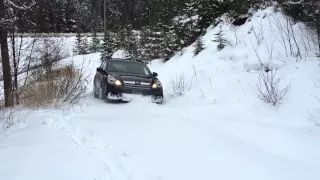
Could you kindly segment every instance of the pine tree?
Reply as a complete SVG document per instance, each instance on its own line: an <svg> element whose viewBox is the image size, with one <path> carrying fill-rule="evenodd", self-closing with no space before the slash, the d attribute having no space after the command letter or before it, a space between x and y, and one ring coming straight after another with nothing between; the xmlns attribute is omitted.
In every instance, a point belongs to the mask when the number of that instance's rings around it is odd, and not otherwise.
<svg viewBox="0 0 320 180"><path fill-rule="evenodd" d="M99 52L100 48L100 40L97 36L97 33L94 32L92 37L89 49L90 53L94 53Z"/></svg>
<svg viewBox="0 0 320 180"><path fill-rule="evenodd" d="M176 41L175 43L178 47L179 51L188 46L192 44L203 32L202 28L199 24L201 17L198 13L198 9L197 9L200 3L196 0L197 1L191 1L190 3L186 3L186 7L183 10L183 14L175 17L174 19L173 17L173 24L172 30L173 30L176 37Z"/></svg>
<svg viewBox="0 0 320 180"><path fill-rule="evenodd" d="M89 53L89 45L87 37L83 37L81 33L78 33L76 37L77 38L76 41L76 46L73 51L75 55L84 55Z"/></svg>
<svg viewBox="0 0 320 180"><path fill-rule="evenodd" d="M205 49L204 46L203 40L202 37L199 37L196 42L194 46L195 47L194 52L194 56L197 56L201 51Z"/></svg>
<svg viewBox="0 0 320 180"><path fill-rule="evenodd" d="M137 41L135 37L135 35L132 28L132 25L127 25L125 29L125 49L127 52L127 57L130 58L137 59L138 57Z"/></svg>
<svg viewBox="0 0 320 180"><path fill-rule="evenodd" d="M76 36L76 44L73 50L74 55L79 55L80 53L81 46L82 42L81 43L82 40L81 33L78 32Z"/></svg>
<svg viewBox="0 0 320 180"><path fill-rule="evenodd" d="M82 37L80 47L81 47L79 52L81 56L82 55L89 54L90 50L89 52L89 44L87 36L83 36L85 37Z"/></svg>
<svg viewBox="0 0 320 180"><path fill-rule="evenodd" d="M108 31L104 33L104 37L103 42L100 49L101 55L101 60L108 59L112 58L113 55L116 50L117 50L118 46L115 39L110 31Z"/></svg>
<svg viewBox="0 0 320 180"><path fill-rule="evenodd" d="M174 56L175 52L179 51L179 39L175 31L174 26L170 25L162 25L161 28L163 32L164 37L163 52L163 56L164 62L168 61L170 58Z"/></svg>
<svg viewBox="0 0 320 180"><path fill-rule="evenodd" d="M224 10L223 3L225 1L213 0L194 0L189 3L185 4L187 5L185 10L188 15L192 17L193 17L197 16L198 18L197 27L201 29L201 33L204 33L207 28L215 21L215 19L224 13L226 13L220 10Z"/></svg>
<svg viewBox="0 0 320 180"><path fill-rule="evenodd" d="M144 27L142 31L141 30L142 46L144 47L141 53L142 57L142 59L146 61L150 61L156 59L161 59L165 56L163 56L164 48L164 38L163 33L159 27L157 26L153 26L155 27Z"/></svg>
<svg viewBox="0 0 320 180"><path fill-rule="evenodd" d="M216 36L216 37L213 41L213 42L217 42L218 43L217 47L219 52L221 50L226 46L227 42L227 41L224 37L223 30L222 32L222 27L220 26L219 32L215 34Z"/></svg>

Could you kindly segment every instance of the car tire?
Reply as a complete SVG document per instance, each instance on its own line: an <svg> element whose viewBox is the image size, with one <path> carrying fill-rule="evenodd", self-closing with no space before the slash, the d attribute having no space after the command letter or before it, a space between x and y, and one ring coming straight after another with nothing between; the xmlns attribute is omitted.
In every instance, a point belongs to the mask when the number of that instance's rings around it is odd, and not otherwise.
<svg viewBox="0 0 320 180"><path fill-rule="evenodd" d="M96 80L94 77L93 88L93 94L94 98L98 99L99 97L99 96L97 92L97 85Z"/></svg>
<svg viewBox="0 0 320 180"><path fill-rule="evenodd" d="M93 87L93 92L94 98L98 99L99 98L97 92L95 84Z"/></svg>
<svg viewBox="0 0 320 180"><path fill-rule="evenodd" d="M162 104L163 102L163 96L153 96L152 98L152 102L158 104Z"/></svg>
<svg viewBox="0 0 320 180"><path fill-rule="evenodd" d="M98 89L98 98L99 100L103 100L103 90L101 86L101 84Z"/></svg>

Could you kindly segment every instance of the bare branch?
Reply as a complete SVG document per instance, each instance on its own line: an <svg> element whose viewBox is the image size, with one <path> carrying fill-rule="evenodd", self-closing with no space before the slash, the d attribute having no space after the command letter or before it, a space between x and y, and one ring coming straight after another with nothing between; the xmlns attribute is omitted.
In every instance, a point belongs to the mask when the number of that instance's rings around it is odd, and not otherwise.
<svg viewBox="0 0 320 180"><path fill-rule="evenodd" d="M257 90L257 96L260 100L264 102L273 104L274 106L280 103L280 102L288 93L291 87L291 82L282 89L279 88L281 78L277 78L276 75L276 69L275 69L268 72L266 72L262 70L259 75L259 83L257 83L257 87L256 92Z"/></svg>
<svg viewBox="0 0 320 180"><path fill-rule="evenodd" d="M5 3L8 3L11 7L21 10L28 10L29 9L36 4L35 0L32 0L32 3L29 5L24 4L21 6L17 5L13 2L10 0L5 0Z"/></svg>

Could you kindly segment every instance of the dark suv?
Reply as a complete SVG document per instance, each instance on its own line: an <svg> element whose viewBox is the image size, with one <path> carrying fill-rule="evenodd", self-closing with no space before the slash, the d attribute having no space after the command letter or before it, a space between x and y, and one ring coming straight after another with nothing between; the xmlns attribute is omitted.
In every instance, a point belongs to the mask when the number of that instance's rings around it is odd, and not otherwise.
<svg viewBox="0 0 320 180"><path fill-rule="evenodd" d="M153 102L158 103L163 103L163 91L161 82L157 78L158 74L154 72L152 74L149 69L143 62L129 59L107 59L109 60L104 60L98 68L96 74L94 78L94 85L93 89L95 98L106 100L124 100L124 94L137 94L147 96L151 96Z"/></svg>

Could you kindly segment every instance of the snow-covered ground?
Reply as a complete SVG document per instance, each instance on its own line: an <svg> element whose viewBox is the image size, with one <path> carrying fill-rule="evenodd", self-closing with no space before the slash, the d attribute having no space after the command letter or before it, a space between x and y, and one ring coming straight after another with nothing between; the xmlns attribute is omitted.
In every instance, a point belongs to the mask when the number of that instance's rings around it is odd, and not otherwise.
<svg viewBox="0 0 320 180"><path fill-rule="evenodd" d="M268 9L254 14L250 21L236 30L231 30L231 25L223 24L222 28L234 47L228 46L218 53L216 43L212 42L219 28L210 28L204 37L206 48L197 57L192 56L193 46L187 47L183 56L177 55L164 65L156 60L149 65L152 71L158 72L166 93L164 105L152 104L149 99L138 97L130 103L107 103L94 99L91 94L93 88L90 83L88 95L77 107L65 111L51 110L24 111L20 113L28 115L26 119L6 131L0 133L0 178L7 180L65 180L69 179L86 180L212 180L316 180L320 179L320 129L310 120L311 116L320 121L319 115L313 110L320 106L320 102L314 97L320 97L320 89L314 86L319 83L320 69L316 60L310 56L315 53L304 48L298 35L301 31L299 23L293 27L298 42L301 59L297 59L290 55L290 50L296 55L298 49L283 42L277 35L281 34L272 20L276 17L285 24L284 18ZM255 95L256 91L258 58L255 49L263 62L268 62L271 67L278 67L277 75L283 78L280 85L286 85L291 81L291 90L281 104L274 106L263 103ZM84 60L92 75L99 64L99 53L65 59L66 62L72 59L80 65ZM183 96L178 96L173 93L172 80L184 77L186 87ZM261 23L264 31L258 31ZM234 42L236 31L238 42ZM120 52L115 56L121 56Z"/></svg>

